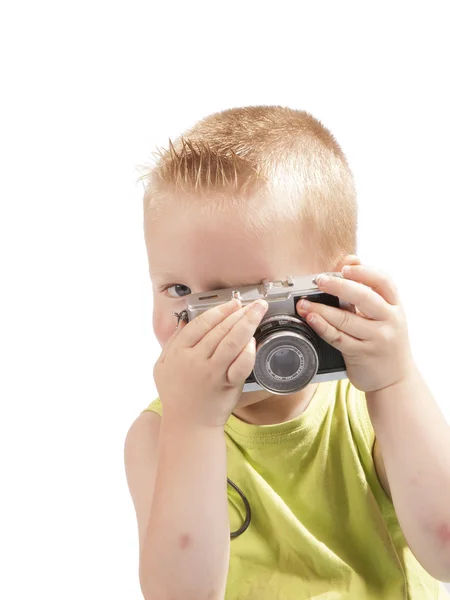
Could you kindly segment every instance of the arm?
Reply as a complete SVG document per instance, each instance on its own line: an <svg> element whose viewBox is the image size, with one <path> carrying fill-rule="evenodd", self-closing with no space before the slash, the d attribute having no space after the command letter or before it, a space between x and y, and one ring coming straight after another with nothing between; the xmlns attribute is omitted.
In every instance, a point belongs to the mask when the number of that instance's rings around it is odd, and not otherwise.
<svg viewBox="0 0 450 600"><path fill-rule="evenodd" d="M413 553L426 570L437 579L450 581L450 429L416 366L407 377L397 384L372 392L366 392L367 405L382 455L396 512L405 537Z"/></svg>
<svg viewBox="0 0 450 600"><path fill-rule="evenodd" d="M163 408L156 463L156 472L153 497L140 560L140 583L146 600L220 600L224 598L229 565L230 531L228 512L226 449L224 426L240 398L245 381L254 366L255 358L255 341L253 336L268 307L267 302L259 300L242 308L240 301L233 299L231 301L211 308L200 314L181 329L176 329L166 343L154 368L154 377Z"/></svg>
<svg viewBox="0 0 450 600"><path fill-rule="evenodd" d="M426 570L437 579L450 579L450 430L414 362L410 346L406 317L396 285L387 273L373 267L359 264L347 264L342 269L342 277L329 277L317 276L315 281L320 289L354 306L354 312L314 302L305 307L303 299L297 303L297 312L305 314L307 322L323 339L342 353L348 377L354 386L365 393L369 412L384 461L394 506L405 537L411 549ZM357 257L350 256L347 260L353 262Z"/></svg>
<svg viewBox="0 0 450 600"><path fill-rule="evenodd" d="M198 426L162 416L161 421L155 484L148 526L144 540L140 563L140 580L145 600L222 600L224 596L229 562L230 528L228 514L225 435L222 427Z"/></svg>

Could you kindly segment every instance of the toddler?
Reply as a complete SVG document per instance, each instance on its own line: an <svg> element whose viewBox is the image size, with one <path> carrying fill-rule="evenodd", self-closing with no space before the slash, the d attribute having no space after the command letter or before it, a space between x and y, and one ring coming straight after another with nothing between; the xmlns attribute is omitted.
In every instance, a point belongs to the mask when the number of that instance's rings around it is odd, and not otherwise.
<svg viewBox="0 0 450 600"><path fill-rule="evenodd" d="M331 133L309 113L280 106L254 106L227 110L206 117L158 154L158 162L145 174L144 229L153 293L153 328L163 350L153 370L158 396L131 425L125 443L125 467L138 522L140 587L146 600L211 600L396 599L429 600L448 598L439 580L450 580L450 447L448 427L411 357L406 322L395 285L386 273L362 264L357 256L357 203L353 178L343 152ZM284 279L287 275L314 277L323 272L341 272L342 278L316 279L319 289L355 305L355 313L315 302L312 306L296 305L298 316L327 343L341 351L346 365L345 378L311 382L297 392L280 395L264 389L243 392L243 384L252 371L258 349L253 337L269 305L263 300L244 306L236 299L209 309L188 323L177 320L190 294Z"/></svg>

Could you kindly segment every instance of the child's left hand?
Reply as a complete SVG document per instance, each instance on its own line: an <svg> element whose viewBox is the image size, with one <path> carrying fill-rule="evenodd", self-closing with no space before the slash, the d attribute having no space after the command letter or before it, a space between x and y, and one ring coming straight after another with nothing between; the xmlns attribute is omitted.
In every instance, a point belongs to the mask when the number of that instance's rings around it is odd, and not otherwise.
<svg viewBox="0 0 450 600"><path fill-rule="evenodd" d="M359 264L353 264L342 269L343 278L330 276L327 283L317 277L317 285L321 291L334 295L354 305L356 313L314 302L306 311L301 309L302 300L298 302L296 307L299 315L306 319L307 324L324 340L343 354L348 378L355 387L364 392L376 391L397 383L409 375L414 367L414 363L410 347L406 318L395 284L389 276L381 270ZM360 260L350 255L346 261L351 257L353 263Z"/></svg>

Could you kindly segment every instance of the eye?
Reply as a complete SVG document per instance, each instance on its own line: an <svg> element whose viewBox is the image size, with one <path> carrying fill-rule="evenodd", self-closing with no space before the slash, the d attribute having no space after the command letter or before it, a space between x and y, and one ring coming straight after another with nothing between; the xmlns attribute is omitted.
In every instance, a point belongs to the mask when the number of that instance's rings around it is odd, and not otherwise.
<svg viewBox="0 0 450 600"><path fill-rule="evenodd" d="M165 289L167 290L167 291L170 296L175 298L179 298L183 296L186 296L192 293L189 287L186 286L181 284L174 284Z"/></svg>

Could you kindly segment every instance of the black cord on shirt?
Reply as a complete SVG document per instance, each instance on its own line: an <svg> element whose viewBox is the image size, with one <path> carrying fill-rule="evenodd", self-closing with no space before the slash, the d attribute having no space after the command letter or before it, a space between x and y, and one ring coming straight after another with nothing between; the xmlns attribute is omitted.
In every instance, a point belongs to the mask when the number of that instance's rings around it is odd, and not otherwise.
<svg viewBox="0 0 450 600"><path fill-rule="evenodd" d="M230 533L230 538L232 539L237 537L243 533L248 527L250 523L251 517L251 511L249 503L247 499L243 493L236 484L234 484L228 477L227 479L228 483L236 490L242 499L244 503L246 511L246 517L244 522L242 526L236 531Z"/></svg>

